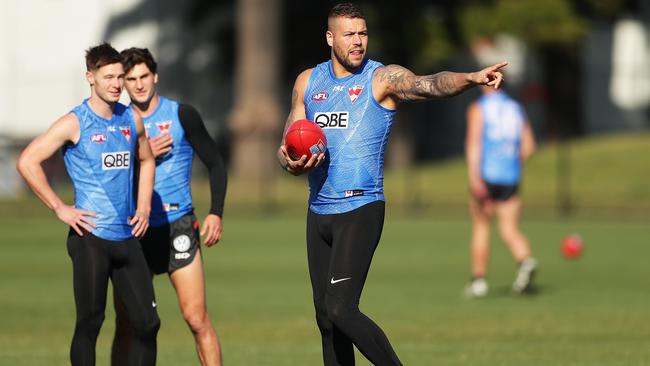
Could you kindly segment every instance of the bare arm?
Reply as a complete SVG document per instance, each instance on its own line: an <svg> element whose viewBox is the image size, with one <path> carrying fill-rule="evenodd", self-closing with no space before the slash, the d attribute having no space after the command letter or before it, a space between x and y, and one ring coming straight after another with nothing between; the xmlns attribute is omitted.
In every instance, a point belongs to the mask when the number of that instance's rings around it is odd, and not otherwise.
<svg viewBox="0 0 650 366"><path fill-rule="evenodd" d="M534 153L536 146L534 135L530 124L527 120L524 124L522 134L522 139L520 153L522 161L526 160Z"/></svg>
<svg viewBox="0 0 650 366"><path fill-rule="evenodd" d="M470 189L472 196L479 200L484 200L487 196L487 189L480 175L480 166L482 143L483 120L480 108L478 103L474 102L468 107L467 114L467 128L465 146L465 154L467 165Z"/></svg>
<svg viewBox="0 0 650 366"><path fill-rule="evenodd" d="M72 206L65 204L50 186L41 164L50 157L67 142L77 143L80 132L79 124L76 117L72 112L59 119L43 134L34 139L22 152L17 162L17 169L35 194L56 214L59 219L74 229L79 235L83 235L82 228L89 232L93 231L90 227L97 227L89 217L96 217L95 213L77 209Z"/></svg>
<svg viewBox="0 0 650 366"><path fill-rule="evenodd" d="M134 115L137 135L137 149L139 164L139 175L137 205L135 214L129 223L134 226L132 232L135 236L140 237L145 233L149 226L149 217L151 209L151 201L153 192L155 169L155 160L147 139L141 117L138 113L134 111Z"/></svg>
<svg viewBox="0 0 650 366"><path fill-rule="evenodd" d="M295 121L306 118L306 115L304 101L304 95L306 86L306 82L300 79L306 79L308 82L309 76L303 72L298 78L296 82L292 91L292 100L291 109L284 126L282 136L281 145L285 144L284 137L286 132L289 126Z"/></svg>
<svg viewBox="0 0 650 366"><path fill-rule="evenodd" d="M312 69L308 69L301 73L296 80L292 93L292 104L291 109L283 130L281 145L277 151L277 155L279 162L283 169L294 175L300 175L310 170L319 165L324 157L324 154L314 155L308 158L305 154L299 160L295 161L289 158L285 145L284 137L289 126L295 121L306 118L305 106L304 101L304 97L309 79L311 75Z"/></svg>
<svg viewBox="0 0 650 366"><path fill-rule="evenodd" d="M373 79L373 93L377 101L386 108L395 109L400 102L409 101L418 101L441 97L447 97L456 95L476 85L489 85L498 88L503 78L502 74L498 70L507 65L506 61L476 72L466 73L460 73L445 71L430 75L419 76L399 65L389 65L378 68Z"/></svg>

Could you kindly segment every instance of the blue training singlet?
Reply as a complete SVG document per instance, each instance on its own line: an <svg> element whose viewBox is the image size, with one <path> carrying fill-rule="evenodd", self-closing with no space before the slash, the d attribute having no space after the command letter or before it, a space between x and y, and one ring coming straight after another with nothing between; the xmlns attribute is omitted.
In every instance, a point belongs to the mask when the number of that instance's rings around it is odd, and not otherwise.
<svg viewBox="0 0 650 366"><path fill-rule="evenodd" d="M121 241L133 237L128 220L135 213L134 196L133 167L135 157L136 135L136 128L132 110L119 103L115 106L111 120L103 119L91 109L86 98L83 103L72 110L78 121L80 129L79 141L75 144L68 144L63 147L64 163L74 186L76 208L94 212L98 218L91 218L98 226L92 231L93 235L106 240Z"/></svg>
<svg viewBox="0 0 650 366"><path fill-rule="evenodd" d="M309 201L310 210L317 214L334 214L347 212L374 201L384 200L383 181L384 153L396 111L384 108L373 98L372 81L375 70L383 64L367 59L354 74L341 78L335 78L331 60L320 64L313 69L305 94L304 100L307 119L313 121L323 128L327 139L327 150L325 158L321 165L309 173L310 196Z"/></svg>
<svg viewBox="0 0 650 366"><path fill-rule="evenodd" d="M514 185L519 183L521 176L521 162L520 153L521 137L525 121L525 114L520 104L502 91L497 91L482 96L479 100L479 104L483 120L482 145L480 168L482 178L488 183L506 185Z"/></svg>
<svg viewBox="0 0 650 366"><path fill-rule="evenodd" d="M144 118L144 124L148 138L152 138L162 133L169 133L173 140L172 149L156 159L155 181L150 220L151 227L158 227L175 221L193 211L190 183L194 150L185 136L185 132L180 122L178 113L179 109L178 102L159 96L159 103L155 111L149 116Z"/></svg>

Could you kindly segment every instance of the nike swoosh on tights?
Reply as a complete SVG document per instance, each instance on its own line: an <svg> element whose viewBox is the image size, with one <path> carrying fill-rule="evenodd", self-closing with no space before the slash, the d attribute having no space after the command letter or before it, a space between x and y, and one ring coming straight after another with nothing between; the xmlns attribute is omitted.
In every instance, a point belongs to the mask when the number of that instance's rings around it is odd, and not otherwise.
<svg viewBox="0 0 650 366"><path fill-rule="evenodd" d="M331 284L335 284L339 282L351 279L351 277L339 279L335 280L333 276L330 282Z"/></svg>

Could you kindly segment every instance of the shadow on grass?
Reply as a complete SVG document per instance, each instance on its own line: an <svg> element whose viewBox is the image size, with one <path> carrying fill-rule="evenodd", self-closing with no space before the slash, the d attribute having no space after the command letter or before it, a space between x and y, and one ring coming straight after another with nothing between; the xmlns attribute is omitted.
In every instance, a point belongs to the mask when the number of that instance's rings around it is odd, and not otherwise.
<svg viewBox="0 0 650 366"><path fill-rule="evenodd" d="M545 285L535 284L525 292L522 294L516 294L512 291L512 287L504 285L502 286L496 286L492 287L487 297L497 297L501 298L505 297L522 298L531 298L552 293L552 289Z"/></svg>

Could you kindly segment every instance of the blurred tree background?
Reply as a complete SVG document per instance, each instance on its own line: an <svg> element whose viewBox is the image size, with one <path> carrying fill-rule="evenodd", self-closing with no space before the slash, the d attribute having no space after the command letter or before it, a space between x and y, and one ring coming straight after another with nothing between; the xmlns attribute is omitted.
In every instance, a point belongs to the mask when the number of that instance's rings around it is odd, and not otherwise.
<svg viewBox="0 0 650 366"><path fill-rule="evenodd" d="M569 189L572 171L570 141L577 137L617 130L648 128L648 106L630 112L613 105L610 88L615 27L623 19L633 19L650 26L650 3L643 0L469 0L460 1L379 0L356 2L366 14L369 31L368 56L385 64L401 64L421 75L443 71L472 71L491 63L507 60L505 88L524 104L539 142L558 144L554 171L557 206L568 213L572 205ZM170 0L133 0L136 5L113 15L105 31L104 40L127 39L130 30L148 24L156 29L150 48L159 61L160 93L196 105L230 165L230 174L252 194L280 202L275 185L283 174L277 167L275 154L288 113L293 82L301 71L329 59L330 51L325 41L328 11L339 1L261 0L189 0L181 2ZM473 90L456 97L400 106L387 154L387 170L402 170L405 181L416 180L411 171L421 166L462 156L465 130L465 108L480 92ZM592 122L599 118L605 122Z"/></svg>
<svg viewBox="0 0 650 366"><path fill-rule="evenodd" d="M250 0L228 1L194 0L179 2L168 0L144 0L135 8L113 19L106 33L108 40L118 30L149 19L161 25L158 40L157 55L161 62L161 91L198 104L224 147L224 152L236 151L231 145L249 134L257 134L260 139L278 138L288 109L291 85L299 72L329 58L329 51L324 38L328 10L338 1L307 2L296 0ZM538 79L525 81L514 92L525 102L541 104L541 121L535 121L537 133L544 139L584 133L579 117L580 51L581 41L593 21L611 21L625 13L638 11L642 2L626 0L497 0L489 1L469 0L456 2L404 0L399 1L357 1L366 13L370 34L369 55L384 63L401 64L420 74L433 73L444 69L468 71L480 66L472 50L491 42L501 35L507 35L521 42L539 65L539 70L524 70L538 75ZM428 106L409 106L399 115L404 127L397 126L396 139L406 138L413 150L401 152L407 155L397 161L419 161L459 154L462 125L460 118L450 118L449 114L458 115L459 108L447 108L443 103L434 102ZM253 55L254 61L247 63L243 49L254 47L258 37L257 48L276 48L270 59ZM247 38L240 37L248 28L244 19L257 19L253 25L267 19L268 27L280 27L275 33L255 28ZM259 103L242 102L242 98L259 101L269 95L265 109L250 113ZM253 126L269 126L267 114L273 114L274 128L262 127L266 132L260 134ZM246 80L235 75L253 75L255 68L261 73ZM467 97L461 100L452 104L467 104ZM254 163L243 158L241 164ZM254 82L263 76L269 80ZM259 170L242 168L235 171ZM519 70L523 65L511 64ZM451 142L446 136L454 136Z"/></svg>

